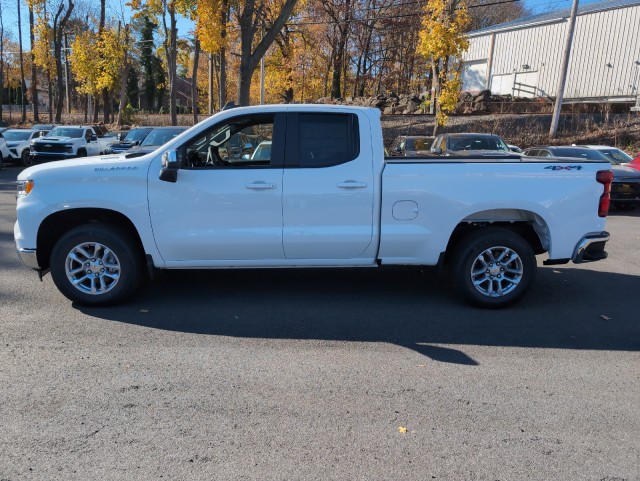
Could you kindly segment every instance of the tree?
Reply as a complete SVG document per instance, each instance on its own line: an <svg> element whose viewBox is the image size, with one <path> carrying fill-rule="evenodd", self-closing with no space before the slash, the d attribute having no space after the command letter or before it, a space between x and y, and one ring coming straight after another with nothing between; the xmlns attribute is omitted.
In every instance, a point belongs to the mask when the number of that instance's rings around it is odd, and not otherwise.
<svg viewBox="0 0 640 481"><path fill-rule="evenodd" d="M31 49L31 99L33 111L33 116L34 122L40 122L39 115L39 100L37 87L38 83L37 74L37 68L35 60L34 48L35 44L34 24L34 14L32 6L32 2L28 2L29 18L30 41Z"/></svg>
<svg viewBox="0 0 640 481"><path fill-rule="evenodd" d="M226 51L228 39L227 34L227 23L229 16L230 8L228 0L198 0L197 4L196 27L196 36L200 43L201 49L209 55L212 62L214 54L218 63L219 73L218 83L219 85L219 105L222 106L226 103L227 92L226 87L227 80L226 67ZM213 97L213 92L209 92L209 96ZM213 104L212 98L209 103Z"/></svg>
<svg viewBox="0 0 640 481"><path fill-rule="evenodd" d="M5 61L4 54L4 44L5 38L4 23L4 19L2 13L2 4L0 1L0 123L3 119L4 89L4 75L5 77L4 66Z"/></svg>
<svg viewBox="0 0 640 481"><path fill-rule="evenodd" d="M57 91L56 104L55 122L60 124L64 98L63 93L64 89L63 78L62 53L63 37L66 26L74 7L73 0L67 0L68 2L66 9L62 0L54 17L53 22L53 41Z"/></svg>
<svg viewBox="0 0 640 481"><path fill-rule="evenodd" d="M157 27L157 23L153 22L148 15L141 15L136 19L134 24L140 33L140 65L142 77L141 82L142 91L140 108L146 110L153 112L162 105L164 90L165 79L160 60L155 53L154 42L154 33Z"/></svg>
<svg viewBox="0 0 640 481"><path fill-rule="evenodd" d="M140 109L140 105L139 98L140 94L139 83L139 76L137 70L134 68L130 68L127 73L126 93L125 102L126 104L130 105L135 109Z"/></svg>
<svg viewBox="0 0 640 481"><path fill-rule="evenodd" d="M240 31L240 63L238 71L238 78L237 101L239 105L250 105L250 99L251 79L261 60L290 16L298 0L284 0L284 3L278 3L274 0L273 5L267 5L263 0L244 0L244 4L238 7L238 23ZM264 32L259 41L255 40L259 30ZM274 13L268 21L266 15L267 9Z"/></svg>
<svg viewBox="0 0 640 481"><path fill-rule="evenodd" d="M18 27L19 47L19 60L20 64L21 86L21 123L25 124L26 120L26 103L25 98L26 96L24 88L25 83L24 66L22 39L21 14L21 0L17 0Z"/></svg>
<svg viewBox="0 0 640 481"><path fill-rule="evenodd" d="M433 135L437 135L438 126L446 125L447 113L454 109L458 99L461 85L460 78L460 62L455 63L451 60L458 57L467 49L469 44L464 34L470 20L464 0L431 0L425 8L425 13L422 23L423 27L419 34L418 53L431 60L432 66L433 95L431 101L435 103L436 121Z"/></svg>

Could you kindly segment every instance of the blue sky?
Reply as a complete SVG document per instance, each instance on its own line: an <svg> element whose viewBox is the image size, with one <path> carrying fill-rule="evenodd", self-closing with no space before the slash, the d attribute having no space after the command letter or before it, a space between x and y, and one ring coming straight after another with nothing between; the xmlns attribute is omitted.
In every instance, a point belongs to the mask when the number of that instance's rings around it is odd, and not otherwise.
<svg viewBox="0 0 640 481"><path fill-rule="evenodd" d="M524 4L532 10L532 13L542 13L571 7L572 0L522 0ZM1 0L5 31L11 31L13 39L17 39L18 34L17 21L17 9L15 0ZM22 28L23 48L28 51L30 47L28 16L28 10L24 4L21 11L22 23ZM123 7L124 0L108 0L108 15L117 16L121 16ZM181 19L178 24L178 30L179 36L186 36L193 28L193 24L187 20ZM592 3L597 0L580 0L580 5ZM130 10L126 9L125 16L130 14Z"/></svg>

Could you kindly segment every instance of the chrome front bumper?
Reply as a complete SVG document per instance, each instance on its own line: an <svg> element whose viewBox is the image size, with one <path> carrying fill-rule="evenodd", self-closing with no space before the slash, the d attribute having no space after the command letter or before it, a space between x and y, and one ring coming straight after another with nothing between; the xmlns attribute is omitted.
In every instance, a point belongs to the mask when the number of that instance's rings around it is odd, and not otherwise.
<svg viewBox="0 0 640 481"><path fill-rule="evenodd" d="M37 260L37 253L36 249L17 249L18 255L23 265L31 269L40 270L40 267Z"/></svg>
<svg viewBox="0 0 640 481"><path fill-rule="evenodd" d="M584 236L576 246L573 253L572 260L575 263L593 262L607 258L608 254L604 249L606 243L610 238L610 234L604 231L603 232L591 233Z"/></svg>

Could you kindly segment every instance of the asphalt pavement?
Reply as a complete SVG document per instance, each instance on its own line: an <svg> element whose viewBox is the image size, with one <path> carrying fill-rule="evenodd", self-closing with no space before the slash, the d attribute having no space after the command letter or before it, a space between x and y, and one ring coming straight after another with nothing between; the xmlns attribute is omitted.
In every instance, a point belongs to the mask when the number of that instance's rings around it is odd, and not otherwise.
<svg viewBox="0 0 640 481"><path fill-rule="evenodd" d="M126 304L110 308L86 308L73 305L57 291L49 275L42 280L19 263L13 241L16 166L0 170L0 480L560 480L640 480L640 212L613 212L608 221L610 258L594 264L541 267L535 287L521 303L502 311L482 310L464 305L432 269L406 268L339 270L255 270L167 272L154 282L149 282Z"/></svg>

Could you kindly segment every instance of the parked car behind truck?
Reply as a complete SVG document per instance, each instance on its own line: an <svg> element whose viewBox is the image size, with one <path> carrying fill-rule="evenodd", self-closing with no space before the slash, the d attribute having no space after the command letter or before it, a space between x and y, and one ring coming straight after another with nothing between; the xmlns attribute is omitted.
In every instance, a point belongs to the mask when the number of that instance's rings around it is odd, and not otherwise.
<svg viewBox="0 0 640 481"><path fill-rule="evenodd" d="M278 105L237 108L220 112L167 142L162 148L141 157L114 156L54 163L27 168L18 177L17 220L13 234L22 263L43 275L50 271L57 288L70 299L86 306L119 303L134 293L147 269L186 269L259 267L374 267L380 265L438 265L451 271L456 290L473 305L502 308L517 301L530 289L536 275L536 254L547 254L546 264L594 261L606 258L605 245L610 235L604 230L612 175L608 162L559 159L521 161L463 156L440 159L407 158L385 159L379 109L340 106ZM259 166L232 161L220 155L237 133L259 132L272 145L268 156Z"/></svg>
<svg viewBox="0 0 640 481"><path fill-rule="evenodd" d="M431 147L431 153L437 155L483 155L486 153L501 155L509 155L518 156L516 152L511 150L503 139L497 135L492 134L470 133L453 133L437 135Z"/></svg>
<svg viewBox="0 0 640 481"><path fill-rule="evenodd" d="M544 146L540 147L535 147L525 150L524 156L535 156L547 158L552 157L578 158L592 160L607 161L611 163L611 169L613 174L613 178L611 186L611 202L618 210L634 210L640 203L640 172L634 169L621 164L614 155L603 152L599 149L585 146Z"/></svg>
<svg viewBox="0 0 640 481"><path fill-rule="evenodd" d="M30 160L32 164L37 164L51 161L98 155L102 153L104 148L103 144L99 141L96 133L92 127L86 126L56 126L46 136L35 139L31 141L30 152Z"/></svg>
<svg viewBox="0 0 640 481"><path fill-rule="evenodd" d="M33 139L45 136L49 132L45 130L23 129L9 129L3 134L7 142L7 146L11 155L9 159L13 162L19 162L26 166L32 165L30 158L30 144Z"/></svg>

